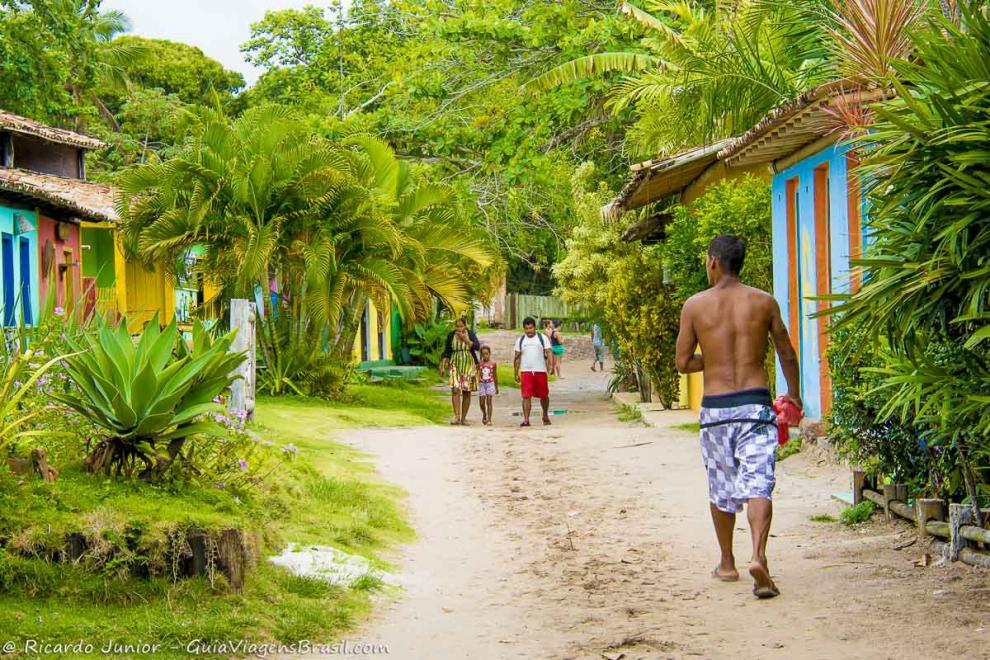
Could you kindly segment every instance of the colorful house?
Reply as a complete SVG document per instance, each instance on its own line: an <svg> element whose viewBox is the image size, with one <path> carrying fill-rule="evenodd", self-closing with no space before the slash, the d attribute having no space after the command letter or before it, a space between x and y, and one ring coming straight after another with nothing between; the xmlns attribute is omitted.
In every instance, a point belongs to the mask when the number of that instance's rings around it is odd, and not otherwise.
<svg viewBox="0 0 990 660"><path fill-rule="evenodd" d="M730 144L730 139L694 148L669 157L644 162L630 167L633 175L616 198L602 209L603 220L614 221L627 212L669 199L688 204L703 196L710 186L722 180L741 178L748 175L769 179L770 173L765 163L731 165L719 159L718 153ZM663 240L667 225L674 216L669 212L649 215L627 228L622 239L628 241L655 242ZM700 372L681 377L681 406L699 410L704 388L704 381Z"/></svg>
<svg viewBox="0 0 990 660"><path fill-rule="evenodd" d="M363 369L395 365L396 352L400 343L400 334L401 322L399 318L398 311L393 308L387 311L379 310L373 301L369 301L366 305L362 316L359 331L356 337L352 354L353 359Z"/></svg>
<svg viewBox="0 0 990 660"><path fill-rule="evenodd" d="M133 329L138 329L156 313L167 323L174 316L175 291L162 274L146 270L142 265L126 260L117 233L118 216L114 204L115 192L112 186L85 181L85 152L106 146L101 141L75 132L52 127L0 110L0 270L4 325L36 322L41 302L47 300L69 312L90 313L97 311L127 316Z"/></svg>
<svg viewBox="0 0 990 660"><path fill-rule="evenodd" d="M837 120L843 109L879 99L879 92L846 92L835 83L819 87L770 113L752 129L732 142L718 154L731 167L771 166L772 172L774 291L799 356L802 395L807 417L820 418L829 411L832 397L827 358L828 318L811 318L829 304L818 297L857 288L861 277L849 262L862 254L865 239L864 210L859 181L852 171L856 156L842 139L841 121ZM787 386L778 367L777 389L782 392Z"/></svg>

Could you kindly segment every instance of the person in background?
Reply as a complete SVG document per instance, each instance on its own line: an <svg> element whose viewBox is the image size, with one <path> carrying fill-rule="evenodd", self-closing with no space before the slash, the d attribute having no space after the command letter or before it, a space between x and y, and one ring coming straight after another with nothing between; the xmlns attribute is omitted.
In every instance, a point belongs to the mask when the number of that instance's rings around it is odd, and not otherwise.
<svg viewBox="0 0 990 660"><path fill-rule="evenodd" d="M461 317L456 322L454 330L448 334L440 364L440 375L447 375L450 387L454 416L451 420L450 425L466 425L466 418L471 402L472 393L478 389L478 361L477 352L480 348L480 343L476 335L469 329L465 318Z"/></svg>
<svg viewBox="0 0 990 660"><path fill-rule="evenodd" d="M486 345L481 348L481 360L479 364L479 401L482 411L484 425L492 425L493 396L499 394L499 388L496 362L491 357L491 348Z"/></svg>
<svg viewBox="0 0 990 660"><path fill-rule="evenodd" d="M551 342L551 350L553 357L553 368L550 372L558 378L562 378L561 369L565 350L563 338L560 328L561 323L559 321L555 323L551 321L551 332L550 336Z"/></svg>
<svg viewBox="0 0 990 660"><path fill-rule="evenodd" d="M598 323L594 323L592 327L592 343L594 351L594 357L591 369L594 373L596 369L604 372L604 345L600 327Z"/></svg>
<svg viewBox="0 0 990 660"><path fill-rule="evenodd" d="M523 320L524 333L515 343L514 372L515 381L520 384L522 403L523 420L520 426L529 428L533 396L539 398L542 408L544 425L550 425L549 408L548 365L552 355L549 342L545 336L536 330L536 321L529 316Z"/></svg>
<svg viewBox="0 0 990 660"><path fill-rule="evenodd" d="M551 319L544 319L542 322L542 334L546 341L547 345L552 347L553 323ZM555 368L556 355L552 351L547 362L547 370L550 375L554 374Z"/></svg>

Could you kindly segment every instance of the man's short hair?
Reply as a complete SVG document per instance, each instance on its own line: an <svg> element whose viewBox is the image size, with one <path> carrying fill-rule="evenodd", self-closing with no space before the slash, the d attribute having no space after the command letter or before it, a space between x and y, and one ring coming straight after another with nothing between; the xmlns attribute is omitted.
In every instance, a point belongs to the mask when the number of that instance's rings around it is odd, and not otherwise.
<svg viewBox="0 0 990 660"><path fill-rule="evenodd" d="M712 240L708 248L708 255L718 260L724 271L730 275L738 276L742 268L745 259L746 247L745 240L733 234L722 234Z"/></svg>
<svg viewBox="0 0 990 660"><path fill-rule="evenodd" d="M523 325L524 327L530 325L534 326L535 328L536 323L535 319L531 317L526 317L523 321Z"/></svg>

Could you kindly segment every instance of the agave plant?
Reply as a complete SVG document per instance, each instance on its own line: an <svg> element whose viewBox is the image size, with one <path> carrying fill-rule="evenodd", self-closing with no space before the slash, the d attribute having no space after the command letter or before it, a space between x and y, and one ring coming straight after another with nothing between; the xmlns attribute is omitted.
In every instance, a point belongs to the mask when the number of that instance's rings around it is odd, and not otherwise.
<svg viewBox="0 0 990 660"><path fill-rule="evenodd" d="M151 480L159 477L180 458L186 439L196 434L219 434L221 429L211 415L220 413L220 406L213 400L233 382L232 372L244 358L243 353L228 353L236 331L213 340L201 322L194 325L192 347L187 347L174 322L161 332L155 317L144 331L139 341L135 342L128 333L126 321L115 327L101 322L98 331L73 342L74 354L66 359L66 373L76 388L67 394L55 394L55 398L86 417L108 434L92 450L86 461L88 470L131 477L137 468L143 466L139 476Z"/></svg>

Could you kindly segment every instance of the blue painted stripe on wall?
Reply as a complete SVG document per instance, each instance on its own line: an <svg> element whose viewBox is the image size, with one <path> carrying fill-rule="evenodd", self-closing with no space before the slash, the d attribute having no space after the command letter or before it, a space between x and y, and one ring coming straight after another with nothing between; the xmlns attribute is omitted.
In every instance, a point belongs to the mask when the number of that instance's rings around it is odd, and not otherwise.
<svg viewBox="0 0 990 660"><path fill-rule="evenodd" d="M29 272L32 321L36 321L40 310L39 299L39 279L40 273L38 240L37 233L38 221L37 214L33 211L17 208L7 207L0 205L0 232L8 234L13 237L12 245L15 257L9 273L5 272L0 273L5 282L9 276L13 282L14 290L18 295L21 290L21 259L17 258L22 240L27 240L31 272ZM32 230L25 232L21 232L21 227L15 225L15 216L22 216L30 223ZM16 315L17 323L22 320L23 307L18 304Z"/></svg>
<svg viewBox="0 0 990 660"><path fill-rule="evenodd" d="M809 317L818 309L816 284L817 283L814 202L814 170L827 161L829 168L829 182L830 222L829 226L831 283L832 291L848 291L849 256L847 167L845 154L848 150L847 145L832 145L804 159L775 175L772 181L774 280L775 293L785 319L789 318L789 303L786 222L786 181L796 177L798 181L798 247L800 270L801 328L787 328L792 336L799 337L800 368L802 395L808 416L818 418L822 415L820 382L821 371L817 320ZM787 389L778 364L777 373L777 387L779 393Z"/></svg>

